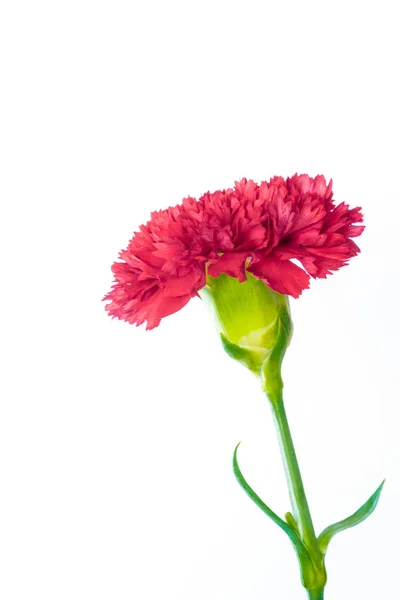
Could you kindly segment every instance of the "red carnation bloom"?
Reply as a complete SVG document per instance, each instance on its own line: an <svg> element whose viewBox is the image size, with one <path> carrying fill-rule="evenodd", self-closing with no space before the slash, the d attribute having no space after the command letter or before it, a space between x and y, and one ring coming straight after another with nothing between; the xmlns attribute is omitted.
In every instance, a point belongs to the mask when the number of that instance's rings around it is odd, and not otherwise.
<svg viewBox="0 0 400 600"><path fill-rule="evenodd" d="M111 316L139 325L147 320L147 330L158 326L162 318L179 310L206 285L206 272L214 278L223 272L244 282L247 270L279 293L297 297L309 286L309 277L323 277L347 264L349 259L358 253L359 249L352 239L362 233L364 226L354 225L363 221L360 208L351 209L345 204L333 205L332 181L327 185L324 176L312 177L297 174L290 178L275 177L259 185L250 180L243 179L231 189L204 194L200 199L186 198L181 205L152 213L150 221L134 234L127 248L120 253L121 262L114 263L112 269L115 279L112 289L104 298L108 302L106 309ZM290 259L297 259L304 268L297 266Z"/></svg>

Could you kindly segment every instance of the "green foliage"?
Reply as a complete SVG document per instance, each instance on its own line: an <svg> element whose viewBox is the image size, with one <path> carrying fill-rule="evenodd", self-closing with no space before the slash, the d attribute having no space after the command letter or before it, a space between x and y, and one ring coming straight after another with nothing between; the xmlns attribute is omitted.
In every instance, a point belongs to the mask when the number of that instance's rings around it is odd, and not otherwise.
<svg viewBox="0 0 400 600"><path fill-rule="evenodd" d="M312 569L312 562L308 551L298 534L297 528L293 527L278 516L273 510L268 507L246 481L239 467L237 459L237 453L240 442L235 448L233 460L233 469L236 478L242 488L259 508L274 522L287 534L295 549L300 565L302 573Z"/></svg>
<svg viewBox="0 0 400 600"><path fill-rule="evenodd" d="M338 533L355 526L362 522L369 516L370 516L377 506L379 499L385 480L384 480L372 495L356 512L347 518L327 527L318 537L318 543L322 553L324 556L326 554L327 548L332 538Z"/></svg>
<svg viewBox="0 0 400 600"><path fill-rule="evenodd" d="M364 520L373 512L377 505L384 482L378 488L362 507L351 516L326 528L318 538L319 556L312 556L299 531L298 525L292 513L286 512L285 517L286 521L280 518L258 495L251 487L245 479L239 467L237 457L239 443L235 449L233 459L233 468L235 476L241 487L259 508L276 524L284 531L289 538L295 550L299 563L303 586L308 590L311 598L323 598L323 590L326 584L325 554L329 543L335 534L358 524Z"/></svg>

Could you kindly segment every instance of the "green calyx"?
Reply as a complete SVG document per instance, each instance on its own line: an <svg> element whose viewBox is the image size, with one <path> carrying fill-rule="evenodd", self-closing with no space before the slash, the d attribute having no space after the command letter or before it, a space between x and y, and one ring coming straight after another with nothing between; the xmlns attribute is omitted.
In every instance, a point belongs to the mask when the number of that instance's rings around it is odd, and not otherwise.
<svg viewBox="0 0 400 600"><path fill-rule="evenodd" d="M272 400L279 395L283 387L281 375L281 364L292 335L292 324L288 298L274 291L263 282L246 272L247 280L241 283L235 278L222 274L216 278L207 277L207 285L201 290L200 295L207 303L213 312L225 351L233 358L243 364L261 379L265 391Z"/></svg>

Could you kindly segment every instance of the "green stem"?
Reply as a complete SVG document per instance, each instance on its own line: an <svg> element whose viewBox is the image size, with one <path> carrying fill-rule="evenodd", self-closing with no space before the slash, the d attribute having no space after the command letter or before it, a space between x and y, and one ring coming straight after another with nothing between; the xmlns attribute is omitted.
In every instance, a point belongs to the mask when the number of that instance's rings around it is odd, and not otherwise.
<svg viewBox="0 0 400 600"><path fill-rule="evenodd" d="M316 536L304 488L298 463L291 434L289 427L281 393L272 396L270 393L269 397L277 429L286 476L289 489L289 493L293 511L299 530L302 539L306 545L315 564L319 566L321 562L321 555ZM314 600L323 598L322 595L309 596Z"/></svg>
<svg viewBox="0 0 400 600"><path fill-rule="evenodd" d="M309 600L324 600L324 590L322 589L320 590L314 590L308 591L309 596Z"/></svg>

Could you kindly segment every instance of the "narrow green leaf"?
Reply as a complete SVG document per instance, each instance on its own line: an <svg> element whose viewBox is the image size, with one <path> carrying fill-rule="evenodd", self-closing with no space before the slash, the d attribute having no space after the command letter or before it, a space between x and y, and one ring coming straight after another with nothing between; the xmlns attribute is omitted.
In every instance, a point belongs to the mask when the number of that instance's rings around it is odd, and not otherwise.
<svg viewBox="0 0 400 600"><path fill-rule="evenodd" d="M236 478L240 485L257 506L287 534L295 548L301 565L311 567L311 560L308 551L294 529L267 506L246 481L239 467L237 459L237 453L240 441L235 448L233 460L233 468Z"/></svg>
<svg viewBox="0 0 400 600"><path fill-rule="evenodd" d="M385 480L384 480L370 498L353 514L347 518L328 527L322 532L318 538L318 543L323 555L325 555L329 543L333 536L342 531L357 525L367 518L373 512L377 505Z"/></svg>

